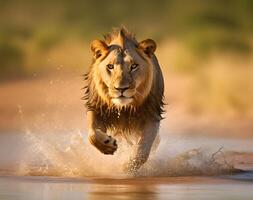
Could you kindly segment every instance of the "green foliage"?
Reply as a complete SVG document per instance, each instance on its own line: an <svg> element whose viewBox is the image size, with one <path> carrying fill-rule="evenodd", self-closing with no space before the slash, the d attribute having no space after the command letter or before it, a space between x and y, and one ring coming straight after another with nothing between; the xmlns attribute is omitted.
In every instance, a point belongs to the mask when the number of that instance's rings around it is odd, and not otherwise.
<svg viewBox="0 0 253 200"><path fill-rule="evenodd" d="M49 29L50 28L39 28L34 34L33 38L35 43L39 50L41 50L45 51L53 47L58 44L62 39L63 41L63 34L60 33L57 29L53 28Z"/></svg>
<svg viewBox="0 0 253 200"><path fill-rule="evenodd" d="M22 75L24 65L23 64L23 52L21 48L10 38L2 36L0 36L0 79L6 79Z"/></svg>
<svg viewBox="0 0 253 200"><path fill-rule="evenodd" d="M108 32L113 27L123 24L136 32L138 38L152 37L159 42L169 38L175 38L184 42L189 51L200 57L208 56L211 52L234 52L243 55L249 54L252 50L252 43L251 41L253 29L253 4L251 0L218 0L151 0L128 1L116 0L110 0L106 1L98 0L73 0L75 1L64 0L60 1L56 0L33 1L33 0L9 0L0 2L0 31L1 35L8 35L8 42L1 40L1 55L0 66L1 74L12 73L15 67L22 72L22 60L24 56L27 59L25 44L30 43L37 47L35 51L48 51L70 37L75 38L79 37L83 40L89 41L102 33ZM196 70L196 67L189 67L188 71ZM186 65L180 65L185 69Z"/></svg>

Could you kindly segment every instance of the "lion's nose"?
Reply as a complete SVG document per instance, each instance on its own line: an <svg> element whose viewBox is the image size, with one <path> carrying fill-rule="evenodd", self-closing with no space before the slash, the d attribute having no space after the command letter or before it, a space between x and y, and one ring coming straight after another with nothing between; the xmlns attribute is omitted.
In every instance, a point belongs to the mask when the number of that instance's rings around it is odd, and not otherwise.
<svg viewBox="0 0 253 200"><path fill-rule="evenodd" d="M114 87L114 88L122 93L128 89L130 88L128 87Z"/></svg>

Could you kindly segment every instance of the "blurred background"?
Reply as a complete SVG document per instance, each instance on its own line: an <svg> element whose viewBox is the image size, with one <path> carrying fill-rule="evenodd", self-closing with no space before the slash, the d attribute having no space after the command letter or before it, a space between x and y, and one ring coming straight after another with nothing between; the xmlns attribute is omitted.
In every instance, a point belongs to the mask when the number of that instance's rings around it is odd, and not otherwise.
<svg viewBox="0 0 253 200"><path fill-rule="evenodd" d="M131 31L135 33L139 41L148 38L154 39L157 43L158 48L156 53L164 74L166 86L166 117L162 125L170 133L189 135L204 135L214 137L234 137L253 138L253 8L253 1L249 0L166 0L144 0L134 1L112 0L108 1L96 0L69 1L49 0L40 1L28 0L0 0L0 133L22 132L29 129L37 132L85 130L85 112L84 103L81 99L83 93L81 89L84 85L82 75L87 69L91 61L91 54L88 46L93 39L102 39L103 34L111 31L113 27L124 25Z"/></svg>

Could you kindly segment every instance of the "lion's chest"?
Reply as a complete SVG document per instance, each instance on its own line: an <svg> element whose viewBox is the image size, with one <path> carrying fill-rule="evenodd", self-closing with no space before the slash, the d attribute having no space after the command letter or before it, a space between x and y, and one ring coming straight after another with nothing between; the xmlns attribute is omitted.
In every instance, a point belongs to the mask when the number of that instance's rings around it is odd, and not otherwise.
<svg viewBox="0 0 253 200"><path fill-rule="evenodd" d="M113 130L116 132L122 132L132 134L138 134L138 132L140 132L142 126L145 122L142 120L141 120L139 116L135 115L131 115L131 113L125 112L114 112L107 115L103 115L103 122L105 126L109 129Z"/></svg>
<svg viewBox="0 0 253 200"><path fill-rule="evenodd" d="M136 144L139 139L138 139L141 135L142 133L139 122L137 121L136 120L133 116L131 117L127 115L122 114L120 115L111 116L104 119L107 126L107 133L118 139L120 139L120 138L126 141L130 144Z"/></svg>

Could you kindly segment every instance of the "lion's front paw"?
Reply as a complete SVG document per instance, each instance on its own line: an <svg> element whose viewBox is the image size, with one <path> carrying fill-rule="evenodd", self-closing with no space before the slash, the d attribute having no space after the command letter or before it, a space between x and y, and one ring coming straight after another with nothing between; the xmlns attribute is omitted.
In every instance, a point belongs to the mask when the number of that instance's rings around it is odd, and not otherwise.
<svg viewBox="0 0 253 200"><path fill-rule="evenodd" d="M105 154L109 154L113 155L114 153L117 149L117 143L115 139L110 136L106 135L108 134L103 133L99 130L96 130L96 133L94 134L89 135L89 138L88 138L91 144L95 146L99 151Z"/></svg>

